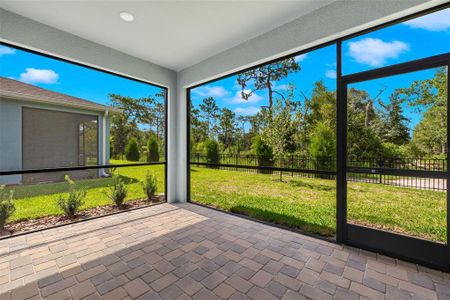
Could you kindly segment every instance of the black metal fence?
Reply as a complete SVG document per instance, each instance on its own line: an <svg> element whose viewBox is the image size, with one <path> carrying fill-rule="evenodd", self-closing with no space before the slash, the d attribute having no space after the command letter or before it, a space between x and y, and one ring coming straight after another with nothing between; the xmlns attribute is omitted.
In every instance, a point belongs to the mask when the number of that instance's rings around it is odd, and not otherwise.
<svg viewBox="0 0 450 300"><path fill-rule="evenodd" d="M265 157L259 157L249 154L220 154L217 160L212 161L205 155L201 153L191 153L190 162L192 166L213 168L251 173L259 173L310 178L316 178L335 179L335 175L325 173L327 172L335 172L336 168L336 159L332 157L312 158L312 157L292 155L277 159ZM347 181L362 182L412 188L441 191L447 191L447 183L445 179L389 175L383 174L383 170L395 169L446 172L447 170L447 159L401 158L387 158L383 159L359 158L349 158L346 165L350 168L372 168L378 170L375 174L360 173L356 172L352 173L347 173ZM264 169L250 168L258 166L273 167L274 170L268 168Z"/></svg>

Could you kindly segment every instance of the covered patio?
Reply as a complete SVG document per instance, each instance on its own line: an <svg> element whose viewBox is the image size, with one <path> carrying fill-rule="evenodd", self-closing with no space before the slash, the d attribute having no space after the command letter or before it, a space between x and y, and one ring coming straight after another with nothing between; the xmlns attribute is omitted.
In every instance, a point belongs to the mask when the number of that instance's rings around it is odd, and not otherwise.
<svg viewBox="0 0 450 300"><path fill-rule="evenodd" d="M45 98L17 101L0 91L0 145L8 150L0 153L0 196L0 299L254 299L450 299L450 163L448 159L449 135L450 4L448 0L358 1L330 0L271 1L26 1L0 0L0 78L59 95L57 100L70 108L62 113L37 111L56 104ZM101 110L88 117L72 108L74 99L87 99ZM77 126L61 126L78 112ZM7 93L23 97L20 87ZM74 176L82 171L96 176ZM32 111L31 100L40 102ZM45 138L35 133L46 131Z"/></svg>
<svg viewBox="0 0 450 300"><path fill-rule="evenodd" d="M369 252L324 241L241 218L192 204L162 204L151 207L0 241L0 299L137 299L357 299L361 298L380 299L448 299L450 295L450 278L448 274Z"/></svg>

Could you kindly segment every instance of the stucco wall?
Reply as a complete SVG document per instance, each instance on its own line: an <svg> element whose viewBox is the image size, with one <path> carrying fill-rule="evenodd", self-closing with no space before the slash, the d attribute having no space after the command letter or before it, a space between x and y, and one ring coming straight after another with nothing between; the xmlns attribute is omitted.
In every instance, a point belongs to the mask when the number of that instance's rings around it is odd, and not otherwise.
<svg viewBox="0 0 450 300"><path fill-rule="evenodd" d="M0 99L0 170L16 170L22 168L21 151L22 147L21 142L21 111L20 107L16 102ZM0 184L10 184L20 182L21 176L19 175L13 175L9 176L4 176L0 177Z"/></svg>

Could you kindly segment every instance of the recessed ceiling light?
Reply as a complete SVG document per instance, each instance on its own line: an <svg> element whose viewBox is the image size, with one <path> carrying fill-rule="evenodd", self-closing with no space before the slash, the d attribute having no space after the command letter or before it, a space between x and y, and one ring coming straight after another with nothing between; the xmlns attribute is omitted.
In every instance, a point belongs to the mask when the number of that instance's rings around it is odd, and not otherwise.
<svg viewBox="0 0 450 300"><path fill-rule="evenodd" d="M134 16L130 13L126 12L121 12L119 15L121 19L127 22L132 22L134 20Z"/></svg>

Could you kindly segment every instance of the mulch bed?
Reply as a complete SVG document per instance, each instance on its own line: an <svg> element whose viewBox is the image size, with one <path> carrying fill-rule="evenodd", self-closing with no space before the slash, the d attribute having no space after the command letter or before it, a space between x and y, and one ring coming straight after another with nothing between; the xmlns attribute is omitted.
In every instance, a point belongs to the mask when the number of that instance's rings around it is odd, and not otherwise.
<svg viewBox="0 0 450 300"><path fill-rule="evenodd" d="M152 198L150 202L145 199L140 199L127 201L121 209L115 205L108 205L87 209L79 212L76 218L72 219L65 216L49 216L40 218L9 223L6 225L4 230L0 230L0 237L15 235L21 233L40 230L66 224L101 216L106 216L121 211L126 211L141 207L145 207L153 204L160 203L165 201L165 195L157 195Z"/></svg>

